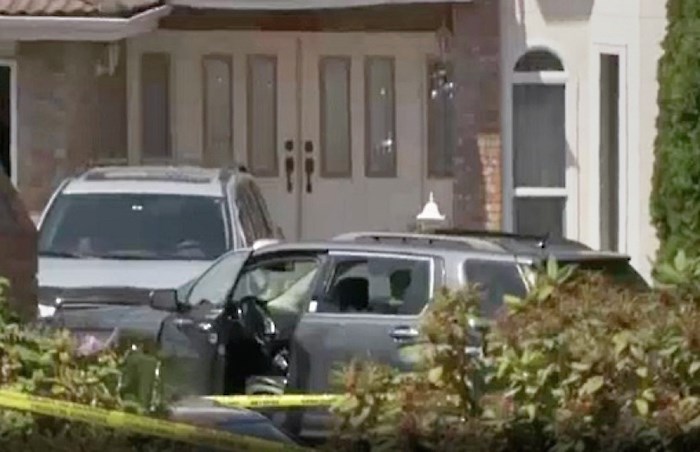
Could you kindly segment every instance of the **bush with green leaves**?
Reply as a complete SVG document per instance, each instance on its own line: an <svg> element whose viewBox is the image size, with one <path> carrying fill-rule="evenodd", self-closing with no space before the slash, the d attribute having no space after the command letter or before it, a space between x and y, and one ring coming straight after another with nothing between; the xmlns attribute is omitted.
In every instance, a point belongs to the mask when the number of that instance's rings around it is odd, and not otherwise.
<svg viewBox="0 0 700 452"><path fill-rule="evenodd" d="M476 345L466 326L478 320L478 287L455 293L442 292L432 304L421 328L421 342L416 346L421 358L415 371L404 373L372 363L352 363L342 374L346 396L332 408L338 418L338 447L360 440L375 446L402 450L565 451L700 450L700 294L680 274L693 274L700 266L681 257L664 269L666 277L675 278L681 289L669 285L644 293L613 284L600 274L580 272L571 267L560 268L552 261L529 279L531 287L525 299L509 298L486 336L484 358L476 357L471 347Z"/></svg>
<svg viewBox="0 0 700 452"><path fill-rule="evenodd" d="M67 331L49 330L20 323L8 308L5 297L8 282L0 278L0 388L109 409L156 416L161 415L164 410L160 379L156 370L160 362L140 345L130 344L99 350L86 354ZM22 450L26 451L65 450L78 451L187 450L186 446L156 439L132 436L110 429L0 408L0 450Z"/></svg>
<svg viewBox="0 0 700 452"><path fill-rule="evenodd" d="M693 0L667 0L667 23L666 35L662 45L664 53L659 62L658 69L659 90L657 97L659 112L657 119L657 133L654 152L655 157L651 203L651 215L660 243L658 261L669 261L682 249L692 256L698 255L700 251L700 113L698 106L700 95L700 81L697 74L700 69L700 41L697 37L697 24L700 19L700 2Z"/></svg>

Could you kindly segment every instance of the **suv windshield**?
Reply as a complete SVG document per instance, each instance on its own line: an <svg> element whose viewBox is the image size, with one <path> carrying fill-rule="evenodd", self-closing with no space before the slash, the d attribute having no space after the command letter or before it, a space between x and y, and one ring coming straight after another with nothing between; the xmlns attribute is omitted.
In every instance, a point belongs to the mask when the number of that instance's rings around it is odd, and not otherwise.
<svg viewBox="0 0 700 452"><path fill-rule="evenodd" d="M39 242L39 253L44 256L105 258L109 259L212 260L224 253L227 247L224 198L157 194L120 194L74 194L58 196L41 227Z"/></svg>

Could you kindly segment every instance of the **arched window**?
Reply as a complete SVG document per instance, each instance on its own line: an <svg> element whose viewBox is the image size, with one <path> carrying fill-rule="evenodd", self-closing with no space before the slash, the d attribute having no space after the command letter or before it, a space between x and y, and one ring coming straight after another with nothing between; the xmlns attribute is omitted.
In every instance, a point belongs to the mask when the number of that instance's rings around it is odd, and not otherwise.
<svg viewBox="0 0 700 452"><path fill-rule="evenodd" d="M519 58L515 65L514 70L516 72L531 72L554 71L564 71L564 67L558 57L549 51L542 49L538 49L536 50L531 50Z"/></svg>
<svg viewBox="0 0 700 452"><path fill-rule="evenodd" d="M565 174L567 146L565 132L566 116L565 87L566 75L561 60L549 50L533 49L521 56L514 66L512 93L512 214L514 230L524 234L549 234L554 237L565 235L565 214L567 195Z"/></svg>

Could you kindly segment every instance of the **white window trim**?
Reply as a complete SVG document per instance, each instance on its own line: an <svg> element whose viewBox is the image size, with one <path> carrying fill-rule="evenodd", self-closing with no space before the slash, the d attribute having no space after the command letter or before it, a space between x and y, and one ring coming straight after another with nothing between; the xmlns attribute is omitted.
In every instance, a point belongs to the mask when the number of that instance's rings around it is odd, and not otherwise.
<svg viewBox="0 0 700 452"><path fill-rule="evenodd" d="M18 66L16 61L11 59L0 59L0 66L8 67L10 70L10 143L11 181L16 187L18 183L18 99L18 81L17 74Z"/></svg>
<svg viewBox="0 0 700 452"><path fill-rule="evenodd" d="M566 71L541 71L537 72L514 72L513 75L512 84L535 84L558 85L566 85L567 81L569 77Z"/></svg>
<svg viewBox="0 0 700 452"><path fill-rule="evenodd" d="M537 44L530 47L517 54L512 62L507 62L506 67L511 68L503 79L504 86L502 126L503 134L503 186L504 198L503 230L515 231L515 219L514 210L516 197L565 197L564 233L567 238L579 240L578 163L578 138L577 117L579 100L577 80L566 71L514 72L515 61L530 51L538 49L545 49L553 53L564 63L561 53L554 46ZM512 118L513 112L513 86L523 84L565 85L565 136L568 147L566 150L565 187L559 188L535 187L515 187L513 157L514 159ZM553 190L557 190L558 195L553 195Z"/></svg>
<svg viewBox="0 0 700 452"><path fill-rule="evenodd" d="M519 198L569 198L569 193L567 188L563 187L514 187L514 197Z"/></svg>
<svg viewBox="0 0 700 452"><path fill-rule="evenodd" d="M628 60L627 46L623 44L603 44L599 43L593 45L591 69L590 97L592 101L590 113L590 135L591 150L591 165L594 184L590 186L587 207L589 213L586 227L589 231L588 240L594 248L599 248L602 241L600 230L601 213L600 208L600 132L600 58L602 54L617 55L619 59L619 117L618 150L619 156L618 217L618 244L620 252L629 252L629 243L628 236L630 213L628 200L630 172L630 158L628 142Z"/></svg>

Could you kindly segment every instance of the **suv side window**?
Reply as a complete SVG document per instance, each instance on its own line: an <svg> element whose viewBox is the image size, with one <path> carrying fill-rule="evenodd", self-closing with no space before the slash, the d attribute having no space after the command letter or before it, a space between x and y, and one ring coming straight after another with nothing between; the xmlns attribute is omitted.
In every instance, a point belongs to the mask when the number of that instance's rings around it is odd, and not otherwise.
<svg viewBox="0 0 700 452"><path fill-rule="evenodd" d="M235 201L238 212L239 221L243 230L246 241L248 245L252 245L257 238L257 226L255 219L255 210L251 205L247 196L247 191L244 183L240 183L236 185L235 194Z"/></svg>
<svg viewBox="0 0 700 452"><path fill-rule="evenodd" d="M482 315L487 318L491 318L495 316L503 304L504 295L511 295L521 297L525 295L527 290L516 262L485 260L467 260L464 265L465 275L469 285L477 284L482 292Z"/></svg>
<svg viewBox="0 0 700 452"><path fill-rule="evenodd" d="M419 315L432 296L432 263L429 258L389 257L383 256L337 256L333 264L325 294L315 308L316 313L365 313L389 315Z"/></svg>
<svg viewBox="0 0 700 452"><path fill-rule="evenodd" d="M249 180L239 184L237 188L237 198L236 202L239 207L239 211L244 211L250 232L249 241L251 243L259 239L272 237L272 234L267 224L264 212L261 209L252 189L253 184ZM241 218L242 223L245 220Z"/></svg>
<svg viewBox="0 0 700 452"><path fill-rule="evenodd" d="M274 229L275 227L274 223L271 218L266 202L258 186L254 182L250 182L250 191L253 202L259 212L265 237L266 238L274 237L275 233Z"/></svg>

